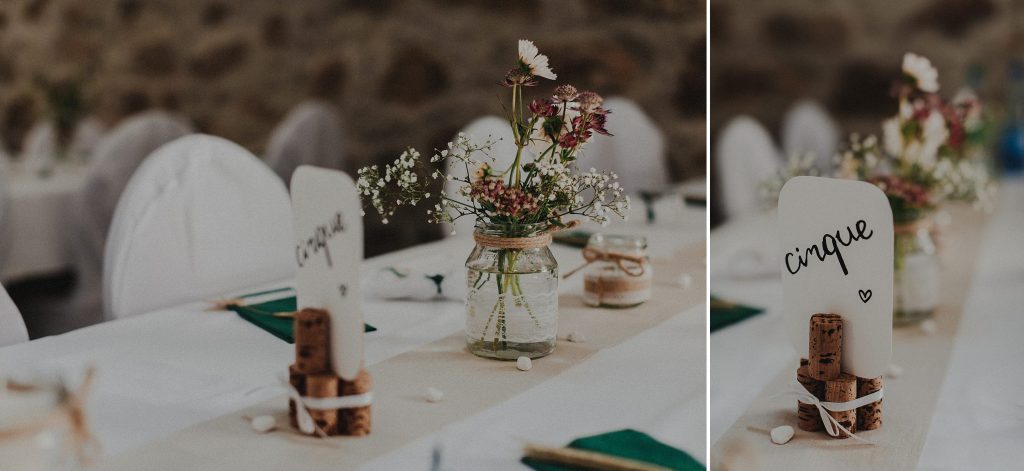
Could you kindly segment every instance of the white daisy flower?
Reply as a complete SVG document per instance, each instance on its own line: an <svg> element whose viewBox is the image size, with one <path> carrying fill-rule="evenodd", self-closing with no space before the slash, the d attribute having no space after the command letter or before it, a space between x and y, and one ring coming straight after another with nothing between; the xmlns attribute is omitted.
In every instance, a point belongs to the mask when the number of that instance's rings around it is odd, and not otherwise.
<svg viewBox="0 0 1024 471"><path fill-rule="evenodd" d="M938 73L928 58L911 53L906 53L903 59L902 68L903 73L913 78L917 87L921 90L928 93L935 93L939 91Z"/></svg>
<svg viewBox="0 0 1024 471"><path fill-rule="evenodd" d="M548 56L540 54L538 49L531 40L518 40L518 59L521 64L528 68L531 74L554 81L558 77L551 69L548 64Z"/></svg>

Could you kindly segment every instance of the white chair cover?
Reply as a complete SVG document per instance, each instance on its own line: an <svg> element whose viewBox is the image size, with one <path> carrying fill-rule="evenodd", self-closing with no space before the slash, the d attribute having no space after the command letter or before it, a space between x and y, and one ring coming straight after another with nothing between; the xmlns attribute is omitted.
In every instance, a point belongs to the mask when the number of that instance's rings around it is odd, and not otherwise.
<svg viewBox="0 0 1024 471"><path fill-rule="evenodd" d="M799 100L785 114L782 127L782 145L786 156L791 156L795 154L805 154L809 152L815 155L817 169L823 172L827 172L834 166L833 159L837 152L840 137L838 127L826 110L818 102L811 100Z"/></svg>
<svg viewBox="0 0 1024 471"><path fill-rule="evenodd" d="M33 125L25 137L20 160L25 169L33 174L52 167L55 164L58 152L58 140L55 126L50 121L40 121Z"/></svg>
<svg viewBox="0 0 1024 471"><path fill-rule="evenodd" d="M192 132L192 128L185 118L162 111L153 110L127 118L95 145L89 171L79 196L71 205L69 215L69 245L74 252L76 275L76 286L67 310L69 325L82 326L101 321L101 305L103 257L107 236L119 198L136 170L147 156L163 145Z"/></svg>
<svg viewBox="0 0 1024 471"><path fill-rule="evenodd" d="M274 130L269 141L266 153L266 163L289 185L292 174L299 165L310 165L341 170L343 162L343 129L341 116L335 106L320 100L310 100L294 108Z"/></svg>
<svg viewBox="0 0 1024 471"><path fill-rule="evenodd" d="M107 318L119 318L186 302L212 298L229 292L295 276L296 266L293 254L290 199L283 182L262 162L242 147L221 138L205 135L189 135L161 147L146 160L131 179L118 204L106 246L104 266L104 302Z"/></svg>
<svg viewBox="0 0 1024 471"><path fill-rule="evenodd" d="M68 147L68 157L72 162L85 163L91 160L93 152L101 141L106 128L102 121L95 117L90 116L80 121L76 127Z"/></svg>
<svg viewBox="0 0 1024 471"><path fill-rule="evenodd" d="M769 134L761 124L750 116L739 116L731 120L723 127L715 150L716 166L720 191L719 195L723 202L722 206L726 217L730 218L756 212L759 206L759 195L761 183L775 174L782 164L778 151Z"/></svg>
<svg viewBox="0 0 1024 471"><path fill-rule="evenodd" d="M665 191L670 183L670 174L666 157L665 136L655 123L635 101L621 97L611 97L604 101L604 107L611 111L606 126L612 137L595 134L591 141L586 144L578 164L583 169L595 168L599 170L610 170L619 175L619 182L628 194L636 195L643 191ZM634 198L634 204L641 203Z"/></svg>
<svg viewBox="0 0 1024 471"><path fill-rule="evenodd" d="M509 123L503 118L491 115L479 118L473 121L461 131L477 144L481 144L488 139L494 141L489 154L495 160L491 163L493 168L503 171L514 163L517 150ZM473 232L475 221L470 215L457 220L453 226L449 225L446 232L450 234L454 228L456 234L468 235ZM456 165L450 158L444 163L448 173L459 178L463 178L467 175L465 166L460 164ZM445 183L445 194L461 201L467 200L458 194L459 182ZM524 148L522 159L532 159L532 153ZM468 169L472 172L476 169Z"/></svg>
<svg viewBox="0 0 1024 471"><path fill-rule="evenodd" d="M29 340L27 330L21 314L1 284L0 287L0 347L11 345Z"/></svg>

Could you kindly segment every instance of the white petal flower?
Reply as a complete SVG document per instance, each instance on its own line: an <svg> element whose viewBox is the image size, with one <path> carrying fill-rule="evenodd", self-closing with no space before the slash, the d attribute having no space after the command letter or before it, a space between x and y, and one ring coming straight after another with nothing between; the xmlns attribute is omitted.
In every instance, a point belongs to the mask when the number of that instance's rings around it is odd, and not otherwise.
<svg viewBox="0 0 1024 471"><path fill-rule="evenodd" d="M903 73L913 78L917 87L921 90L928 93L935 93L939 91L938 73L928 58L912 53L906 53L903 59L902 68Z"/></svg>
<svg viewBox="0 0 1024 471"><path fill-rule="evenodd" d="M903 139L901 129L901 124L899 118L891 118L884 121L882 125L883 129L883 141L884 149L889 155L898 156L901 154L903 146Z"/></svg>
<svg viewBox="0 0 1024 471"><path fill-rule="evenodd" d="M938 111L933 111L926 119L923 126L923 149L918 163L927 169L934 167L938 157L938 149L947 141L949 134L944 117Z"/></svg>
<svg viewBox="0 0 1024 471"><path fill-rule="evenodd" d="M546 55L540 54L538 49L531 40L519 40L518 45L518 60L529 69L531 74L554 81L558 77L551 69L548 64L548 59Z"/></svg>

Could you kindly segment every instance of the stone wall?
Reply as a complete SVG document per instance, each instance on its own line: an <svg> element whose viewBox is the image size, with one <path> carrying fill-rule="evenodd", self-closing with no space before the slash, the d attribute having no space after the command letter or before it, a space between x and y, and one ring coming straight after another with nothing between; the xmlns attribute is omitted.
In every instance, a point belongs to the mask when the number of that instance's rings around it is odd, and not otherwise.
<svg viewBox="0 0 1024 471"><path fill-rule="evenodd" d="M892 92L905 51L928 56L939 70L942 93L949 98L966 82L969 73L980 77L982 97L997 116L1004 105L1008 60L1024 56L1024 2L1008 0L711 0L710 26L712 50L710 79L712 175L711 184L712 202L717 198L713 151L719 128L738 114L751 114L765 125L778 141L782 118L788 107L799 98L811 98L821 102L838 121L843 134L854 132L880 134L880 120L895 113L896 102ZM712 226L721 221L718 205L712 204Z"/></svg>
<svg viewBox="0 0 1024 471"><path fill-rule="evenodd" d="M777 135L783 113L797 98L808 97L820 100L847 130L879 133L879 120L895 112L895 101L890 92L898 73L903 53L909 51L928 56L939 70L943 93L950 96L963 85L970 69L981 71L984 97L997 107L1003 104L1008 59L1024 57L1024 3L1014 0L711 0L711 71L712 135L730 118L740 113L752 114Z"/></svg>
<svg viewBox="0 0 1024 471"><path fill-rule="evenodd" d="M272 128L294 104L311 95L329 98L342 108L346 122L348 169L393 158L408 144L425 151L444 144L458 129L479 115L501 112L497 99L506 92L496 84L514 60L516 39L531 38L549 58L561 80L608 95L627 95L643 105L668 136L673 176L676 180L705 174L705 5L699 0L590 1L576 0L454 0L319 0L284 2L267 0L4 0L0 5L0 137L15 149L31 123L48 112L44 90L69 89L108 123L148 106L175 109L192 118L201 131L226 137L260 153ZM368 253L375 253L438 236L437 229L418 222L423 215L409 211L387 231L368 216Z"/></svg>

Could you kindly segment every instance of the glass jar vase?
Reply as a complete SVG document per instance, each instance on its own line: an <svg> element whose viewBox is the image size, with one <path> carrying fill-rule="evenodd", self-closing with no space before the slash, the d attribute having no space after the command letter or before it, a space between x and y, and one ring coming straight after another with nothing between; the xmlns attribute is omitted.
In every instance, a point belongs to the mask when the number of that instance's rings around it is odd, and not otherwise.
<svg viewBox="0 0 1024 471"><path fill-rule="evenodd" d="M591 236L584 251L584 256L588 264L584 274L584 293L583 300L586 305L596 307L626 308L639 305L650 299L653 281L653 272L647 256L647 242L645 237L639 236L607 235L598 233Z"/></svg>
<svg viewBox="0 0 1024 471"><path fill-rule="evenodd" d="M547 225L502 225L478 223L474 235L476 245L467 260L466 331L467 347L471 353L483 357L506 360L514 360L521 356L536 358L551 354L556 342L558 310L558 265L549 248L551 240Z"/></svg>
<svg viewBox="0 0 1024 471"><path fill-rule="evenodd" d="M895 226L894 237L894 305L893 322L896 326L914 324L931 317L939 302L939 264L937 251L930 225L926 218L906 223L899 223Z"/></svg>

